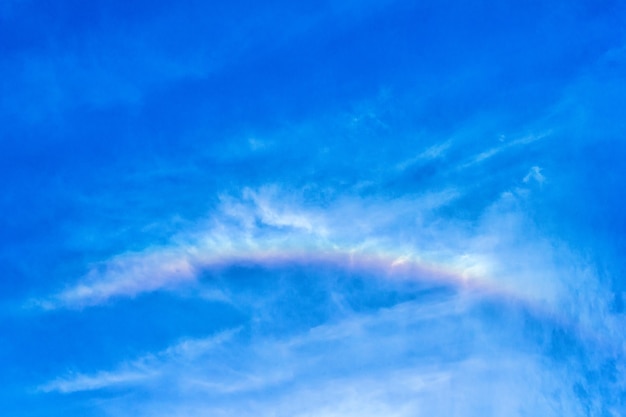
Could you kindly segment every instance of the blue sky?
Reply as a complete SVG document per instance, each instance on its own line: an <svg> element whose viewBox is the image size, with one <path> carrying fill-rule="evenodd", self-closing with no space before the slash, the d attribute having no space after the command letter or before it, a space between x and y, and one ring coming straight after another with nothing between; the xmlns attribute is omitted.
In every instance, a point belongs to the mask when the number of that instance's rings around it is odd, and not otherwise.
<svg viewBox="0 0 626 417"><path fill-rule="evenodd" d="M381 0L308 2L159 2L7 0L0 7L0 264L3 278L0 282L0 403L10 416L424 416L620 416L626 414L626 284L624 195L626 135L626 5L619 1L486 2Z"/></svg>

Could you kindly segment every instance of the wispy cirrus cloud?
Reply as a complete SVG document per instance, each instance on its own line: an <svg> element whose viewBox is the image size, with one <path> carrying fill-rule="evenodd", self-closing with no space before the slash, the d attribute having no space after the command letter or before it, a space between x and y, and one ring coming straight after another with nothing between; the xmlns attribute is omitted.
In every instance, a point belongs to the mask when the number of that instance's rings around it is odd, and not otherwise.
<svg viewBox="0 0 626 417"><path fill-rule="evenodd" d="M467 162L459 167L459 169L465 169L490 159L499 154L512 148L519 147L531 144L534 142L541 140L550 136L552 132L548 131L540 133L533 133L511 140L504 142L504 139L501 140L505 143L498 146L485 150L474 156Z"/></svg>
<svg viewBox="0 0 626 417"><path fill-rule="evenodd" d="M172 290L189 285L194 286L205 273L241 263L249 263L268 266L307 258L346 264L376 261L381 273L406 274L401 265L417 265L424 280L430 274L436 277L443 273L449 283L492 286L524 298L556 306L571 295L571 287L582 275L571 268L567 281L562 276L561 258L568 256L566 247L560 248L533 228L532 222L517 208L528 191L507 192L486 211L477 227L460 222L433 222L434 213L459 198L459 192L454 189L388 201L380 201L375 198L343 198L326 202L323 206L303 205L297 196L273 186L256 189L244 189L239 197L224 196L220 207L210 218L173 237L168 245L119 255L94 267L74 285L49 297L32 300L31 304L47 309L84 307L104 303L120 297L132 297L159 290Z"/></svg>
<svg viewBox="0 0 626 417"><path fill-rule="evenodd" d="M164 377L165 365L171 365L181 362L195 361L213 351L232 338L240 329L232 329L207 338L184 340L159 352L149 353L142 357L120 364L115 370L107 371L99 371L93 374L85 374L73 372L64 375L37 387L37 391L44 392L57 392L65 394L84 391L89 391L144 384L156 379Z"/></svg>
<svg viewBox="0 0 626 417"><path fill-rule="evenodd" d="M196 280L204 270L244 261L261 262L300 256L306 252L313 256L326 254L344 256L372 253L391 248L390 236L382 231L388 226L401 227L401 222L437 208L455 198L456 192L450 191L409 200L399 200L392 204L372 201L369 207L362 207L358 200L341 202L328 212L315 208L305 208L288 199L283 200L284 193L273 187L256 190L245 189L240 199L225 197L219 211L210 219L198 225L197 229L182 232L173 238L171 244L163 247L149 248L142 252L122 254L92 268L78 284L51 297L32 302L46 309L99 304L113 297L131 296L164 288L170 288ZM350 216L356 220L347 224L344 219ZM405 242L405 252L411 248L411 242Z"/></svg>
<svg viewBox="0 0 626 417"><path fill-rule="evenodd" d="M287 337L229 331L207 339L188 340L156 353L123 363L115 369L86 375L68 374L39 387L41 391L66 393L127 388L146 390L157 400L137 406L139 415L177 415L184 412L251 415L369 415L375 412L386 412L401 416L460 412L472 416L487 412L497 415L513 410L514 415L540 411L544 415L585 415L570 386L579 380L560 366L561 358L552 358L546 367L542 344L527 343L527 335L519 332L525 319L508 317L490 324L485 323L480 303L460 294L427 296L370 313L353 313L334 323L323 324ZM135 401L132 396L117 398L106 405L110 414L128 415L124 408ZM548 334L560 324L541 319L537 332ZM486 406L483 401L488 391L497 399ZM556 393L545 397L546 390Z"/></svg>
<svg viewBox="0 0 626 417"><path fill-rule="evenodd" d="M151 374L149 372L133 371L117 371L115 372L101 372L91 375L75 374L54 380L37 388L37 391L46 393L51 392L57 392L65 394L84 391L97 390L105 388L135 384L150 378Z"/></svg>

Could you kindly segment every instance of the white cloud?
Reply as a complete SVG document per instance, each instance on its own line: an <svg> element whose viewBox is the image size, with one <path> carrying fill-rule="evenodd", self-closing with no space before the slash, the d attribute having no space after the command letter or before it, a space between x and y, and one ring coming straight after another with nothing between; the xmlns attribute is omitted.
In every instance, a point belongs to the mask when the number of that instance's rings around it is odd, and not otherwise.
<svg viewBox="0 0 626 417"><path fill-rule="evenodd" d="M523 179L523 180L526 184L532 180L536 181L538 184L542 185L545 181L545 177L542 173L541 174L542 170L541 168L537 166L533 166L528 173Z"/></svg>
<svg viewBox="0 0 626 417"><path fill-rule="evenodd" d="M132 297L145 292L171 288L194 282L203 271L241 261L260 263L301 258L308 255L313 259L328 255L365 257L391 254L390 263L397 258L397 251L413 254L413 259L428 263L429 256L419 245L419 220L421 216L455 199L459 194L452 190L428 194L418 198L400 199L391 202L374 200L344 199L323 210L317 207L304 208L297 200L274 187L266 187L258 190L244 189L241 198L223 197L220 209L207 221L198 223L197 227L174 236L168 246L149 248L143 251L123 254L95 266L76 284L48 298L37 300L32 303L47 309L63 307L79 307L103 303L113 297ZM406 236L393 235L393 229L402 228L404 222L416 223L400 233Z"/></svg>
<svg viewBox="0 0 626 417"><path fill-rule="evenodd" d="M456 200L461 194L454 189L392 200L357 198L343 198L324 203L323 207L302 203L297 195L288 193L275 186L243 190L240 198L224 196L219 209L207 220L173 237L168 245L120 255L93 267L78 283L49 297L36 300L30 303L48 309L97 305L117 297L131 297L157 290L175 290L183 286L195 286L199 277L207 271L243 262L269 266L287 262L318 261L333 262L340 266L369 265L382 277L395 278L412 276L424 280L438 280L459 286L481 286L532 302L540 302L551 308L560 308L565 300L572 298L572 286L589 278L581 272L585 267L569 270L567 277L563 276L562 258L574 259L565 246L541 236L532 223L517 207L518 196L512 194L496 201L475 226L453 221L427 221L433 211ZM229 296L217 289L212 296L228 300ZM198 296L206 296L199 287Z"/></svg>
<svg viewBox="0 0 626 417"><path fill-rule="evenodd" d="M184 340L160 352L145 355L132 361L120 364L117 369L109 371L100 371L90 375L73 372L55 379L38 387L37 390L43 392L51 392L68 393L106 389L119 386L139 385L164 376L165 371L165 364L193 361L217 348L229 340L240 330L232 329L207 338Z"/></svg>
<svg viewBox="0 0 626 417"><path fill-rule="evenodd" d="M121 385L135 384L152 377L149 373L137 371L118 371L116 372L99 372L93 375L76 374L56 379L39 387L37 391L46 392L58 392L64 394L76 392L96 390Z"/></svg>
<svg viewBox="0 0 626 417"><path fill-rule="evenodd" d="M338 356L334 365L340 364L342 355L349 361L372 360L374 336L385 339L375 341L377 347L387 346L387 352L399 356L410 347L403 340L410 340L418 336L397 332L398 328L430 326L430 322L445 321L462 313L468 306L460 299L433 299L426 301L402 304L370 314L352 314L337 323L317 326L287 338L262 337L251 339L244 337L236 339L242 329L232 329L207 338L185 340L163 350L120 364L115 370L101 371L91 375L71 373L41 386L39 390L48 392L57 391L65 393L108 388L120 385L140 385L149 380L164 380L186 388L217 393L232 393L263 389L295 378L299 375L320 372L315 365L327 355L326 348L333 346Z"/></svg>
<svg viewBox="0 0 626 417"><path fill-rule="evenodd" d="M34 303L46 309L53 309L62 306L84 306L102 303L115 296L127 296L131 297L143 292L152 291L174 285L195 280L196 276L196 267L193 260L193 254L183 248L148 251L143 253L127 254L115 257L103 265L95 267L76 285L65 290L48 299L39 300Z"/></svg>
<svg viewBox="0 0 626 417"><path fill-rule="evenodd" d="M283 227L289 227L303 230L310 233L314 232L321 235L325 234L324 228L320 219L314 219L312 213L308 213L303 210L297 210L284 204L277 206L276 201L276 194L279 192L274 188L266 188L256 191L246 188L243 193L244 199L248 199L254 203L256 216L262 222L270 226Z"/></svg>
<svg viewBox="0 0 626 417"><path fill-rule="evenodd" d="M424 161L428 161L437 159L445 155L445 152L451 147L452 141L448 140L443 142L433 145L429 147L422 152L416 156L400 163L396 165L396 168L401 171L406 169L417 163Z"/></svg>
<svg viewBox="0 0 626 417"><path fill-rule="evenodd" d="M385 415L406 416L461 415L465 416L504 415L522 416L535 413L545 416L584 415L571 389L574 377L536 354L533 346L519 346L524 339L518 332L525 325L522 318L491 327L484 325L474 302L462 296L457 295L422 299L369 313L353 314L336 323L320 325L288 337L239 337L237 332L229 332L214 338L185 341L163 351L120 365L116 370L98 372L92 375L70 375L40 386L41 391L71 392L133 386L151 394L141 400L124 395L108 401L110 415L128 416L131 405L135 415L147 416L203 414L216 415L305 416L350 416Z"/></svg>
<svg viewBox="0 0 626 417"><path fill-rule="evenodd" d="M551 129L537 134L533 133L526 135L510 141L502 145L488 149L470 158L469 161L459 166L459 169L464 169L481 163L509 149L525 145L527 145L550 136L552 133Z"/></svg>

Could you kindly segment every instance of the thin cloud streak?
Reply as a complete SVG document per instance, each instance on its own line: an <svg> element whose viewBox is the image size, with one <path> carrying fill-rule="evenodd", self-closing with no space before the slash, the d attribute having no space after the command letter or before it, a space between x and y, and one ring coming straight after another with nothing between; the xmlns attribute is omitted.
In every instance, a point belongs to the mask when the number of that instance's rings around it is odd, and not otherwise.
<svg viewBox="0 0 626 417"><path fill-rule="evenodd" d="M199 356L205 355L233 338L240 329L232 329L207 338L184 340L157 353L151 353L129 362L119 365L116 370L108 371L101 371L91 375L72 373L55 379L39 386L36 390L42 392L58 392L64 394L77 392L98 390L121 386L139 385L163 376L163 363L197 360Z"/></svg>

